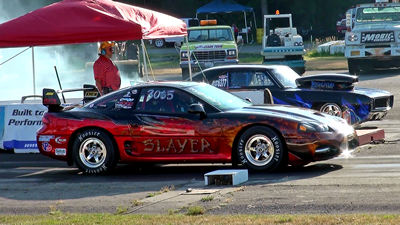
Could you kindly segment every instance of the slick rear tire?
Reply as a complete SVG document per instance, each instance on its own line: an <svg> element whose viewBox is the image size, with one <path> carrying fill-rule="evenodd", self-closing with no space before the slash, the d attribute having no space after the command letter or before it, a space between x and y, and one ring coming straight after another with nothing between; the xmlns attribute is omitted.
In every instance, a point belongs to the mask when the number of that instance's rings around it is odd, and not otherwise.
<svg viewBox="0 0 400 225"><path fill-rule="evenodd" d="M115 152L113 143L110 137L104 132L100 130L96 129L88 129L77 134L77 135L73 143L73 159L77 166L83 173L88 174L102 174L108 172L115 167L117 161L117 157Z"/></svg>
<svg viewBox="0 0 400 225"><path fill-rule="evenodd" d="M287 164L286 158L287 158L283 143L280 137L276 132L271 129L267 127L261 126L255 126L245 131L241 136L238 142L237 149L237 153L238 161L245 167L252 170L265 170L272 171L286 166Z"/></svg>

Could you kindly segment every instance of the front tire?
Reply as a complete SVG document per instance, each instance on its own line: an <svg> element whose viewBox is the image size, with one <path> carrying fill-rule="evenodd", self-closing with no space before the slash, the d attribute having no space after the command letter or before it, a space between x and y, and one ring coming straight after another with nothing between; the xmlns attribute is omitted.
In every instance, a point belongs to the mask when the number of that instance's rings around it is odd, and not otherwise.
<svg viewBox="0 0 400 225"><path fill-rule="evenodd" d="M285 152L282 141L278 134L270 128L262 126L255 126L245 131L241 136L238 143L237 150L238 159L241 164L249 169L256 170L267 170L272 171L285 166Z"/></svg>
<svg viewBox="0 0 400 225"><path fill-rule="evenodd" d="M343 112L341 108L338 104L334 103L326 103L322 105L319 110L320 112L335 116L340 117L342 117Z"/></svg>
<svg viewBox="0 0 400 225"><path fill-rule="evenodd" d="M104 132L100 130L96 129L89 129L79 133L74 141L73 146L73 159L77 166L83 173L88 174L100 174L108 172L115 167L116 163L116 155L114 150L114 146L110 137Z"/></svg>

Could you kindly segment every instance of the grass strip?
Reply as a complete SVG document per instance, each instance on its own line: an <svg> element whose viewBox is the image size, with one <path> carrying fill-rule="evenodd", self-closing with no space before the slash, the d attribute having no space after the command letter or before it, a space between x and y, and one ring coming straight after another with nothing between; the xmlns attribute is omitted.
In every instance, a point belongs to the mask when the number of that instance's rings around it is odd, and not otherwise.
<svg viewBox="0 0 400 225"><path fill-rule="evenodd" d="M16 224L21 225L29 225L48 225L61 224L88 225L93 224L100 225L105 224L109 225L134 224L219 224L223 225L242 224L282 224L286 225L295 224L322 224L326 225L359 224L384 224L388 225L400 224L400 215L382 214L373 215L369 214L347 214L307 215L186 215L181 214L167 215L127 215L105 214L72 214L59 212L52 215L0 215L0 224L5 225L12 225Z"/></svg>

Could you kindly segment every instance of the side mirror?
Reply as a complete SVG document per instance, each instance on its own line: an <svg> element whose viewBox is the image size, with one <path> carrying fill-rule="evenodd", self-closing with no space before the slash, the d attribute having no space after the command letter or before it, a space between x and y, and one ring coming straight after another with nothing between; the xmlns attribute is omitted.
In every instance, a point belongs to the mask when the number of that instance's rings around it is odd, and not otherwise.
<svg viewBox="0 0 400 225"><path fill-rule="evenodd" d="M244 99L250 103L252 103L252 100L250 98L246 98Z"/></svg>
<svg viewBox="0 0 400 225"><path fill-rule="evenodd" d="M200 115L200 119L202 119L206 117L206 113L202 104L191 104L189 107L188 112L192 114L198 114Z"/></svg>

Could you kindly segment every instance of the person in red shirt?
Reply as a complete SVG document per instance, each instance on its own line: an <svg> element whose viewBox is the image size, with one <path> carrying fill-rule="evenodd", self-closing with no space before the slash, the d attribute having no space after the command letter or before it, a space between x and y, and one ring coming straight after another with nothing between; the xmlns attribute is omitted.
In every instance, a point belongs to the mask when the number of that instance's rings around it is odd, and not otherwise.
<svg viewBox="0 0 400 225"><path fill-rule="evenodd" d="M107 41L105 42L101 42L99 50L99 58L95 62L93 66L94 78L96 82L96 85L101 95L103 95L116 90L120 89L121 80L118 68L112 61L111 58L114 52L114 48L115 43Z"/></svg>

